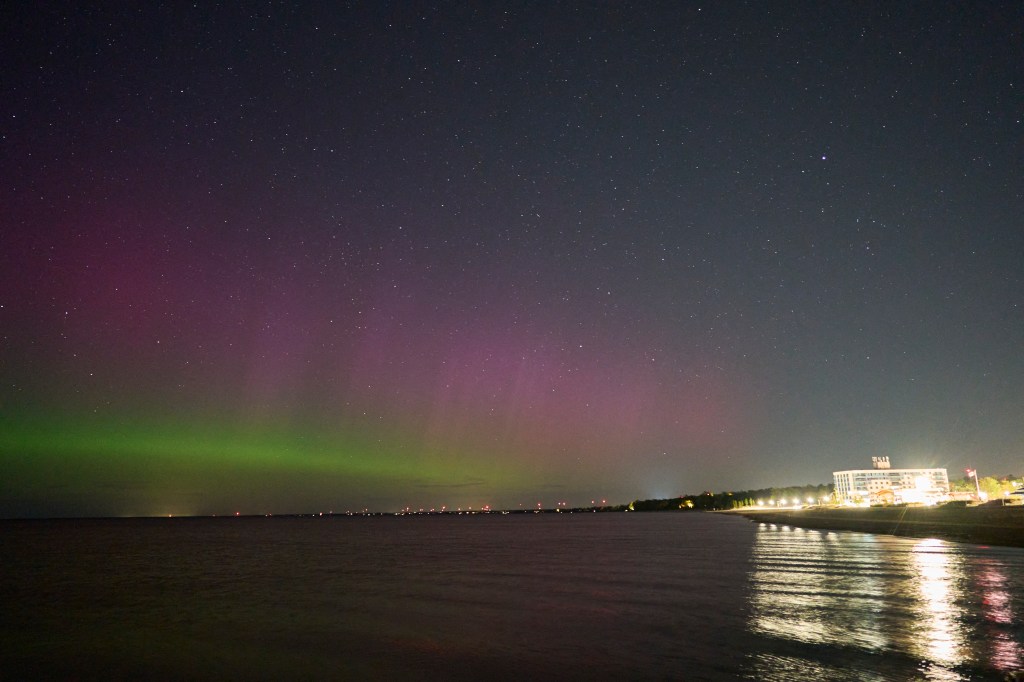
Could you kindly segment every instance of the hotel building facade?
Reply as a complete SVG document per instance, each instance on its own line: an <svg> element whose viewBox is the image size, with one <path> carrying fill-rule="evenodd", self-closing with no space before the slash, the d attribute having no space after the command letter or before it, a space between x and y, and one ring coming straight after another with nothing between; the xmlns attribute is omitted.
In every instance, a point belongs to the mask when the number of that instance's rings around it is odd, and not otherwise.
<svg viewBox="0 0 1024 682"><path fill-rule="evenodd" d="M932 503L948 497L949 489L947 470L943 468L925 469L891 469L888 457L872 457L873 469L867 469L833 472L836 501L840 504L916 503Z"/></svg>

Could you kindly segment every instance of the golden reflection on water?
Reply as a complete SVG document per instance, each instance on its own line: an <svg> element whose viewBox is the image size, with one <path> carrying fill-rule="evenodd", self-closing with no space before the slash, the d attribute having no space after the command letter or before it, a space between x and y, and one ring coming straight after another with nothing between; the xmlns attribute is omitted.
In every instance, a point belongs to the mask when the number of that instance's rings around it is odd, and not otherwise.
<svg viewBox="0 0 1024 682"><path fill-rule="evenodd" d="M944 666L954 666L966 660L964 649L966 645L963 629L957 624L963 616L962 609L956 605L956 591L960 582L963 558L942 540L928 539L916 543L911 554L919 597L912 608L913 621L917 635L909 641L912 650L928 663L925 671L929 679L942 680L960 680L960 677Z"/></svg>
<svg viewBox="0 0 1024 682"><path fill-rule="evenodd" d="M914 540L877 535L806 530L762 523L757 532L752 557L749 630L765 640L768 651L755 654L750 659L756 678L765 680L816 679L921 679L941 681L969 680L977 669L1007 673L1024 668L1019 621L1015 620L1021 580L1007 569L1020 566L1019 556L1004 561L980 548L934 540Z"/></svg>
<svg viewBox="0 0 1024 682"><path fill-rule="evenodd" d="M884 597L878 573L881 567L866 561L843 557L835 533L782 527L780 532L787 534L800 545L800 552L794 555L791 542L779 543L773 539L755 544L755 568L750 578L754 586L752 627L756 631L799 642L823 644L854 644L864 648L873 649L885 647L887 641L875 618L878 612L871 604ZM865 542L873 542L873 536L865 536ZM859 614L851 619L851 613Z"/></svg>

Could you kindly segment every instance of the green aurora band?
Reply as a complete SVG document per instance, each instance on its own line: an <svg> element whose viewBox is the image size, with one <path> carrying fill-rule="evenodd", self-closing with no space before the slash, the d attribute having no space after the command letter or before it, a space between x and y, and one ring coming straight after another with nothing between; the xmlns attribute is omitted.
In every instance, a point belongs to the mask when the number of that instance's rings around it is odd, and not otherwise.
<svg viewBox="0 0 1024 682"><path fill-rule="evenodd" d="M200 418L165 420L130 418L113 419L92 415L8 417L0 420L0 454L5 474L3 495L22 503L57 498L76 508L84 505L96 514L152 515L234 513L291 513L349 510L354 499L372 507L375 493L393 486L423 488L423 497L409 504L445 505L446 490L479 487L482 505L491 491L482 483L500 481L503 487L525 485L525 476L490 457L444 457L405 442L397 433L354 433L291 424L227 425ZM310 507L281 509L288 497L298 486ZM339 510L342 499L350 505Z"/></svg>

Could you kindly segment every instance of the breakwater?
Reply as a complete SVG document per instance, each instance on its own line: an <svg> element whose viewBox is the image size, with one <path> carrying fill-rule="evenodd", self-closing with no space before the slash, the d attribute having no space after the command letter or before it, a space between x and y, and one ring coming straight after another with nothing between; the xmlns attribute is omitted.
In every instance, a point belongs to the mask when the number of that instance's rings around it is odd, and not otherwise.
<svg viewBox="0 0 1024 682"><path fill-rule="evenodd" d="M885 507L863 508L813 508L794 510L757 510L745 509L736 511L754 521L816 529L841 530L924 538L932 537L957 542L1024 547L1024 507L1020 506L1009 507Z"/></svg>

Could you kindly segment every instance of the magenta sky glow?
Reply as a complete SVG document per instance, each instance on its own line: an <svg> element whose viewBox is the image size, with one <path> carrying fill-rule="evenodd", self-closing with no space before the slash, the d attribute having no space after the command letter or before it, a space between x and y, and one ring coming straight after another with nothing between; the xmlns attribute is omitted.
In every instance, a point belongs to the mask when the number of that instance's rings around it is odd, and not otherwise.
<svg viewBox="0 0 1024 682"><path fill-rule="evenodd" d="M279 8L256 17L230 8L176 8L159 15L19 8L3 30L8 77L1 85L3 167L0 266L0 456L10 473L0 488L0 515L13 515L300 511L322 506L346 508L588 501L831 481L831 473L885 454L900 466L978 467L985 475L1024 473L1022 263L1020 133L1020 7L996 3L955 18L940 7L905 8L899 17L871 3L847 7L638 7L626 14L605 6L486 9Z"/></svg>

